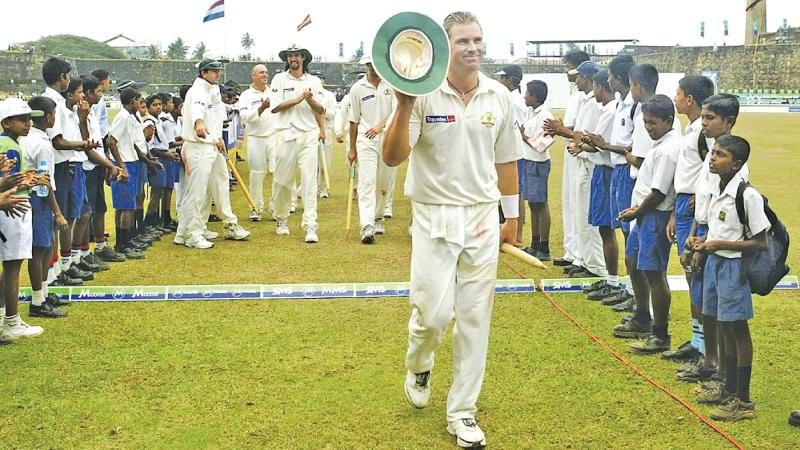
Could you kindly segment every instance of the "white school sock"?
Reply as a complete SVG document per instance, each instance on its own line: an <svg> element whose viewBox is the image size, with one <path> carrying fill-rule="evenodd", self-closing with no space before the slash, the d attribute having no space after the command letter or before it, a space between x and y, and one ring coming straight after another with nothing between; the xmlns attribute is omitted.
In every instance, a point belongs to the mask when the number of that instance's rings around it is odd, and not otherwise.
<svg viewBox="0 0 800 450"><path fill-rule="evenodd" d="M61 271L68 271L71 265L71 256L61 256L59 259L58 265Z"/></svg>
<svg viewBox="0 0 800 450"><path fill-rule="evenodd" d="M90 252L89 249L82 249L78 252L80 252L80 257L82 258L88 256Z"/></svg>
<svg viewBox="0 0 800 450"><path fill-rule="evenodd" d="M619 275L610 275L610 273L607 277L607 282L610 286L617 287L619 286L620 282Z"/></svg>
<svg viewBox="0 0 800 450"><path fill-rule="evenodd" d="M45 300L44 292L41 290L37 291L33 291L32 294L32 299L31 301L32 305L37 306L42 306Z"/></svg>
<svg viewBox="0 0 800 450"><path fill-rule="evenodd" d="M94 251L99 251L103 250L106 246L107 244L105 240L104 241L96 243L95 246Z"/></svg>
<svg viewBox="0 0 800 450"><path fill-rule="evenodd" d="M626 285L626 289L627 293L633 296L634 294L633 285L632 287L632 282L630 282Z"/></svg>

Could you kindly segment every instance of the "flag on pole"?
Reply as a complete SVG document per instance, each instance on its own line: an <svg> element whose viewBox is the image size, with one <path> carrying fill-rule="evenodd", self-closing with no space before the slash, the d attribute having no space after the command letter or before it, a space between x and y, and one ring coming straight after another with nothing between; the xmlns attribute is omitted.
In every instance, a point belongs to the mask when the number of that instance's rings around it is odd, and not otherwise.
<svg viewBox="0 0 800 450"><path fill-rule="evenodd" d="M310 14L308 14L297 27L297 30L298 32L308 25L312 22L311 19Z"/></svg>
<svg viewBox="0 0 800 450"><path fill-rule="evenodd" d="M224 0L216 0L211 6L207 12L204 17L203 22L207 22L213 20L224 17Z"/></svg>
<svg viewBox="0 0 800 450"><path fill-rule="evenodd" d="M700 36L701 38L705 36L705 23L706 22L702 21L700 23Z"/></svg>
<svg viewBox="0 0 800 450"><path fill-rule="evenodd" d="M724 36L729 36L728 20L724 20Z"/></svg>

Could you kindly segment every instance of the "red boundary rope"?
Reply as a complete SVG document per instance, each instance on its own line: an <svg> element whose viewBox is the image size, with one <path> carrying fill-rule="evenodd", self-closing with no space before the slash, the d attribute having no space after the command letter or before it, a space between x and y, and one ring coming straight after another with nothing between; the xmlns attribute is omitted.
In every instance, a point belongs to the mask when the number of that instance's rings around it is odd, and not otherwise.
<svg viewBox="0 0 800 450"><path fill-rule="evenodd" d="M625 365L635 373L640 376L652 385L666 394L681 405L702 422L710 428L728 441L735 447L740 450L744 450L746 448L734 438L710 420L704 416L686 401L662 385L615 350L598 337L593 334L564 309L559 303L554 300L550 294L543 289L540 281L536 281L536 287L552 306L571 322L583 333L599 346ZM507 267L519 277L525 279L526 277L502 259L503 264Z"/></svg>

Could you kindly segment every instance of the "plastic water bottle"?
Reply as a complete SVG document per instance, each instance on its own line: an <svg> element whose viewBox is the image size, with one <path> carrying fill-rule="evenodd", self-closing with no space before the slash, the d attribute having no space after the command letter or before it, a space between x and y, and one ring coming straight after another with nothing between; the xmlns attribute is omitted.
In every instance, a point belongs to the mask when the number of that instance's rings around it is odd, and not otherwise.
<svg viewBox="0 0 800 450"><path fill-rule="evenodd" d="M38 197L47 197L49 194L49 186L45 185L38 185L33 188L35 191ZM41 160L39 166L36 172L38 176L49 173L47 161Z"/></svg>

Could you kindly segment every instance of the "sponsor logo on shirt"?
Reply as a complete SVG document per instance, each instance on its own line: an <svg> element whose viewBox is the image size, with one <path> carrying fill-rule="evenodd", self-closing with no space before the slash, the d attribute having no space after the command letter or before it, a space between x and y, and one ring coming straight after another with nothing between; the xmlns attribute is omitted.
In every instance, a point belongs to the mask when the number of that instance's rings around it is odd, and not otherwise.
<svg viewBox="0 0 800 450"><path fill-rule="evenodd" d="M485 112L481 117L481 124L487 126L494 126L495 124L495 117L493 113L491 112Z"/></svg>
<svg viewBox="0 0 800 450"><path fill-rule="evenodd" d="M294 87L290 87L288 88L284 88L283 91L285 92L290 91L294 91L295 89Z"/></svg>
<svg viewBox="0 0 800 450"><path fill-rule="evenodd" d="M375 95L371 94L361 98L362 101L367 101L367 100L375 98Z"/></svg>
<svg viewBox="0 0 800 450"><path fill-rule="evenodd" d="M425 117L425 123L452 123L456 121L455 115L429 115Z"/></svg>

